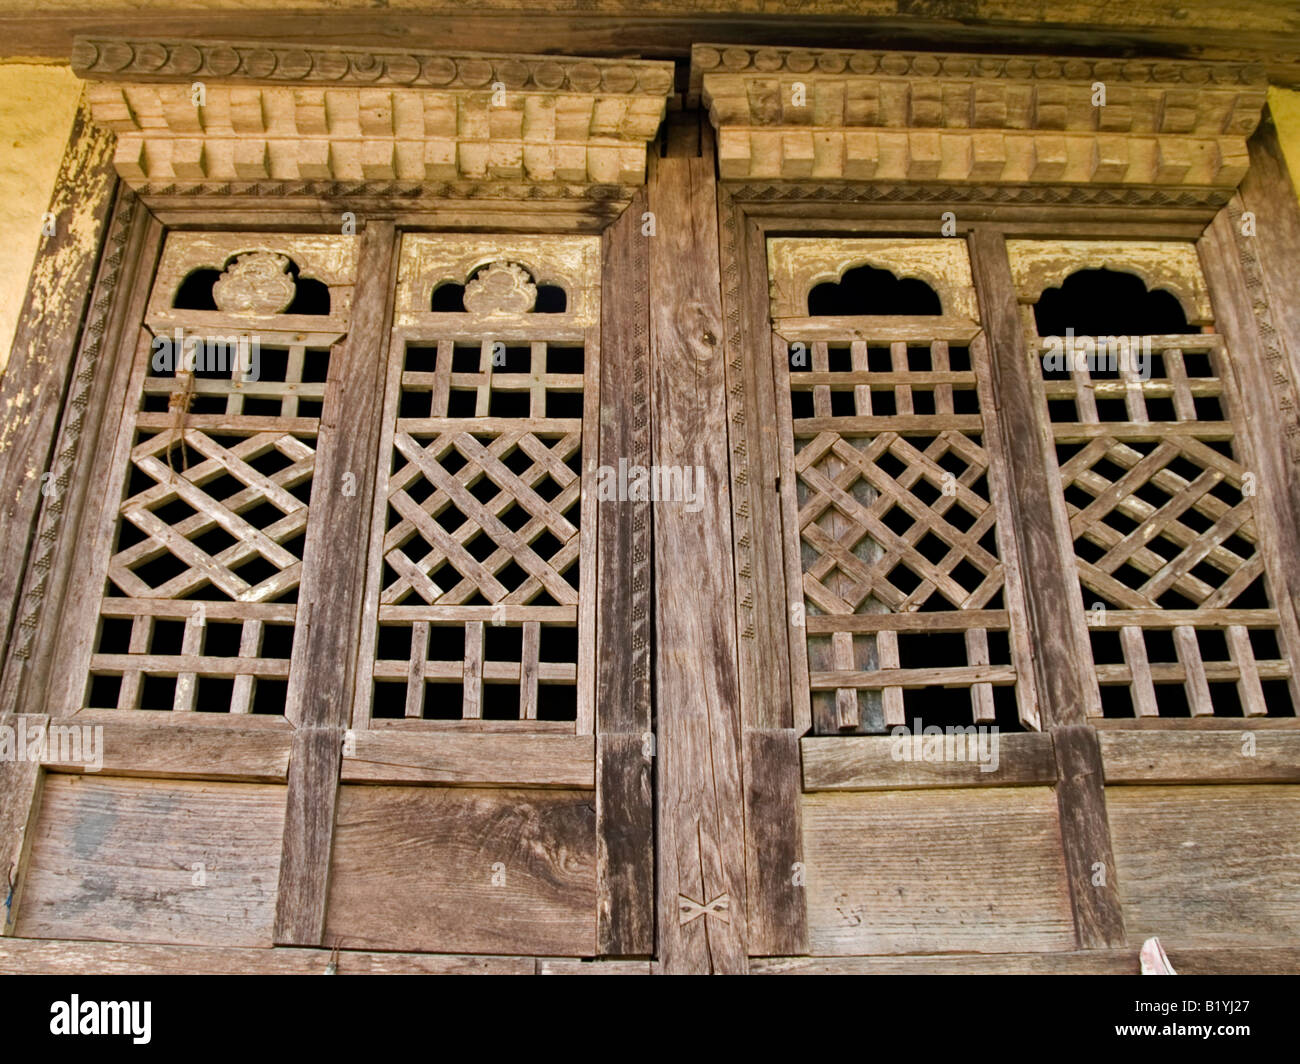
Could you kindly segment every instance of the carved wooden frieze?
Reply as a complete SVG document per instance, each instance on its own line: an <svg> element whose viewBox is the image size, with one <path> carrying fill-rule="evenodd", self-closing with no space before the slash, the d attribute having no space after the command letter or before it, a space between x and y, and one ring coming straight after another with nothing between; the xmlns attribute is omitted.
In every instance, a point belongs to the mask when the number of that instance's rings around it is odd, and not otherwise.
<svg viewBox="0 0 1300 1064"><path fill-rule="evenodd" d="M672 80L671 62L268 47L262 44L80 40L73 60L76 71L89 80L88 95L95 121L118 133L117 170L134 187L273 181L478 182L636 186L644 182L645 147L662 121Z"/></svg>
<svg viewBox="0 0 1300 1064"><path fill-rule="evenodd" d="M211 292L219 313L229 316L266 320L284 312L294 299L298 283L289 268L293 264L298 278L320 281L329 288L331 322L348 320L359 252L359 237L327 234L293 234L172 232L168 237L157 273L148 318L150 325L162 329L179 316L173 308L183 281L199 269L220 271Z"/></svg>
<svg viewBox="0 0 1300 1064"><path fill-rule="evenodd" d="M1258 123L1267 90L1262 70L1246 64L1195 62L697 46L692 51L692 90L703 100L718 131L719 168L724 178L833 179L1235 187L1248 167L1245 141Z"/></svg>
<svg viewBox="0 0 1300 1064"><path fill-rule="evenodd" d="M538 286L557 286L565 292L565 307L561 313L537 315L539 325L563 325L566 329L591 327L599 321L600 241L598 237L585 237L512 235L508 237L440 234L407 234L402 241L395 317L399 325L415 325L456 314L477 327L501 328L525 326L534 317ZM432 293L447 284L463 286L463 311L432 312Z"/></svg>
<svg viewBox="0 0 1300 1064"><path fill-rule="evenodd" d="M939 297L944 314L979 321L979 316L965 241L953 238L942 239L774 238L767 241L773 319L808 316L808 294L821 283L838 283L849 269L865 265L892 272L897 278L918 278L930 286Z"/></svg>
<svg viewBox="0 0 1300 1064"><path fill-rule="evenodd" d="M1106 269L1134 274L1142 280L1149 290L1164 289L1177 298L1189 322L1196 325L1211 323L1213 316L1208 292L1194 243L1173 241L1110 241L1087 240L1065 241L1008 240L1007 247L1018 297L1022 303L1036 303L1046 289L1059 286L1071 274L1084 269Z"/></svg>

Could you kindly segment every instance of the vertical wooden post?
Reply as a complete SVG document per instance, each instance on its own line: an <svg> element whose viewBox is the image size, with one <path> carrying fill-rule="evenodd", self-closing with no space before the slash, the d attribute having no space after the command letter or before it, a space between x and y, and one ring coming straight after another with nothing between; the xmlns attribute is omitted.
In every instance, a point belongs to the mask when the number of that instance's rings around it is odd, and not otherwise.
<svg viewBox="0 0 1300 1064"><path fill-rule="evenodd" d="M699 469L703 474L702 507L691 513L682 500L656 502L654 529L656 647L659 952L665 972L738 973L747 970L746 896L741 736L728 475L726 405L714 166L711 156L653 159L648 199L657 231L650 241L652 398L655 426L653 460L658 467Z"/></svg>
<svg viewBox="0 0 1300 1064"><path fill-rule="evenodd" d="M976 228L969 237L973 273L992 362L992 383L1004 451L1008 460L1015 531L1021 562L1036 578L1025 586L1043 723L1053 734L1058 768L1057 799L1065 863L1079 945L1085 949L1122 945L1126 940L1105 803L1102 763L1096 732L1087 722L1089 708L1100 702L1080 600L1073 548L1059 485L1053 482L1055 465L1043 404L1031 387L1029 357L1004 238L1000 232Z"/></svg>
<svg viewBox="0 0 1300 1064"><path fill-rule="evenodd" d="M649 955L654 952L654 815L651 773L654 752L650 700L650 574L652 542L651 506L648 501L615 500L598 502L597 555L598 626L596 659L598 951L605 956ZM648 262L650 237L641 232L648 199L643 188L619 220L604 232L601 306L603 362L600 387L599 463L604 466L647 466L650 462L650 400ZM584 523L597 520L595 512L583 514Z"/></svg>
<svg viewBox="0 0 1300 1064"><path fill-rule="evenodd" d="M366 564L375 479L390 305L392 301L395 233L391 221L370 221L362 234L353 316L348 335L329 367L330 388L322 414L312 507L304 554L318 563L304 568L285 714L296 727L289 766L287 804L275 926L276 944L318 945L322 940L343 735L348 725L365 592ZM341 487L346 473L354 474L355 494L345 495Z"/></svg>
<svg viewBox="0 0 1300 1064"><path fill-rule="evenodd" d="M5 531L0 540L0 645L9 646L38 513L51 488L62 491L67 485L52 485L44 474L50 471L57 428L66 394L117 180L112 164L114 135L92 124L83 98L57 177L49 208L56 234L44 238L36 257L26 298L0 386L0 410L5 411L0 427L0 525Z"/></svg>
<svg viewBox="0 0 1300 1064"><path fill-rule="evenodd" d="M797 955L807 951L806 897L798 869L802 862L800 737L807 725L800 726L795 709L796 688L807 690L806 669L791 661L792 641L805 639L803 628L792 628L785 573L781 503L778 487L778 439L770 345L770 320L765 239L759 226L722 189L718 205L722 299L726 328L725 347L736 601L741 716L744 740L745 830L749 955ZM802 602L802 590L796 587L793 598Z"/></svg>

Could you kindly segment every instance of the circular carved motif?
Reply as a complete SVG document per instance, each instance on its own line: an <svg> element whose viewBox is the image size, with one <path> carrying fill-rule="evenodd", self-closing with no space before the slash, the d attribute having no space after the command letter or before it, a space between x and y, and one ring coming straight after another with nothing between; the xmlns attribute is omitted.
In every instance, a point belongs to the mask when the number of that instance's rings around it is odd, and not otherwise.
<svg viewBox="0 0 1300 1064"><path fill-rule="evenodd" d="M290 262L287 256L266 251L256 251L237 256L213 285L212 294L218 309L224 312L245 315L270 315L283 312L292 302L296 291L295 280L285 272Z"/></svg>
<svg viewBox="0 0 1300 1064"><path fill-rule="evenodd" d="M537 289L526 271L517 264L497 260L479 271L465 287L463 301L466 310L477 315L520 314L530 311L535 304Z"/></svg>

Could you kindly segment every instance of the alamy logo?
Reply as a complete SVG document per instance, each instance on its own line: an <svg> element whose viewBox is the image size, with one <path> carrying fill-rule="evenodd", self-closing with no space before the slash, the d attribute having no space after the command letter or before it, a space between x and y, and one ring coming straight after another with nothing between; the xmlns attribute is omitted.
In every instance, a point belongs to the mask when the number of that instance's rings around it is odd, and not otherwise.
<svg viewBox="0 0 1300 1064"><path fill-rule="evenodd" d="M922 718L916 717L911 728L904 726L895 726L891 731L891 758L896 761L935 762L978 762L980 772L995 772L999 765L999 730L998 726L949 726L945 729L937 725L923 726Z"/></svg>
<svg viewBox="0 0 1300 1064"><path fill-rule="evenodd" d="M647 502L683 502L685 512L694 514L704 509L705 471L701 466L652 466L630 465L626 458L620 458L617 467L603 465L596 468L596 497L598 502L620 501Z"/></svg>
<svg viewBox="0 0 1300 1064"><path fill-rule="evenodd" d="M232 377L247 382L257 381L260 376L260 338L246 334L235 334L223 336L204 336L186 333L178 326L171 335L156 335L151 342L151 368L155 374L173 374L179 372L208 372L231 373Z"/></svg>
<svg viewBox="0 0 1300 1064"><path fill-rule="evenodd" d="M90 772L99 772L103 765L103 725L28 724L27 717L19 716L16 725L0 724L0 762L16 762L78 764Z"/></svg>
<svg viewBox="0 0 1300 1064"><path fill-rule="evenodd" d="M151 1039L151 1002L125 1002L81 1001L78 995L72 994L69 1001L55 1001L51 1006L50 1032L55 1035L130 1035L134 1044L148 1044Z"/></svg>
<svg viewBox="0 0 1300 1064"><path fill-rule="evenodd" d="M1134 335L1076 336L1072 328L1067 328L1063 336L1044 337L1045 349L1041 360L1045 371L1069 372L1086 368L1090 373L1105 372L1127 374L1144 381L1151 378L1151 337Z"/></svg>

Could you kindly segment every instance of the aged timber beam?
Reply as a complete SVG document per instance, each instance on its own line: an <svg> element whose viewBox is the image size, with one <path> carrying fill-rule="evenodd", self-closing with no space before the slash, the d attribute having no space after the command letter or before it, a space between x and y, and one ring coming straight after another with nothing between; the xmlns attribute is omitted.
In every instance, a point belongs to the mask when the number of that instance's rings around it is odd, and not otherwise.
<svg viewBox="0 0 1300 1064"><path fill-rule="evenodd" d="M356 493L326 492L315 510L303 552L331 558L332 564L305 572L299 596L299 626L295 636L285 714L296 729L289 763L287 803L275 925L276 944L319 945L322 939L344 732L348 725L355 673L355 648L359 642L374 478L361 474L375 467L378 457L378 425L383 361L376 353L384 350L395 279L395 228L391 222L371 221L364 230L358 265L355 311L337 370L332 359L329 373L334 386L322 412L322 436L327 432L332 444L318 458L316 477L324 483L338 485L349 472L356 477Z"/></svg>
<svg viewBox="0 0 1300 1064"><path fill-rule="evenodd" d="M1122 945L1126 940L1105 803L1104 778L1097 734L1086 722L1101 700L1090 664L1091 656L1082 610L1068 606L1079 599L1073 552L1059 489L1052 483L1054 463L1026 368L1030 361L1005 239L998 231L975 229L969 236L972 271L989 339L993 368L992 382L1011 471L1012 508L1022 564L1039 577L1026 591L1043 725L1052 735L1057 767L1056 795L1067 877L1079 944L1086 949Z"/></svg>
<svg viewBox="0 0 1300 1064"><path fill-rule="evenodd" d="M602 501L586 520L598 520L598 624L596 665L597 941L600 954L614 956L651 955L654 951L655 907L654 874L654 809L651 777L654 751L650 688L652 508L648 500ZM649 238L641 232L648 199L641 188L624 214L603 234L601 311L603 363L600 386L600 462L605 467L650 466Z"/></svg>
<svg viewBox="0 0 1300 1064"><path fill-rule="evenodd" d="M650 245L651 394L656 430L652 454L656 466L688 468L704 479L697 512L689 512L686 500L657 503L654 523L656 670L659 955L666 973L735 973L747 970L746 887L741 733L731 543L722 311L718 283L718 237L713 159L692 154L653 160L648 202L656 227Z"/></svg>

